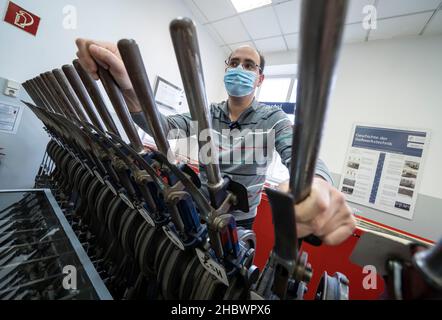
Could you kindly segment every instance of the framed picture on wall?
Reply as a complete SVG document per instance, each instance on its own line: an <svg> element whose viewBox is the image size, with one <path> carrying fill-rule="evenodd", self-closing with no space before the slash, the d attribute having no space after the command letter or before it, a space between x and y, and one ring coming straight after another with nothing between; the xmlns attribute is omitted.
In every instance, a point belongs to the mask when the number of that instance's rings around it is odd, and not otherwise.
<svg viewBox="0 0 442 320"><path fill-rule="evenodd" d="M184 102L185 96L184 90L168 81L158 76L156 80L154 92L155 100L158 106L164 107L172 111L177 112L181 109Z"/></svg>

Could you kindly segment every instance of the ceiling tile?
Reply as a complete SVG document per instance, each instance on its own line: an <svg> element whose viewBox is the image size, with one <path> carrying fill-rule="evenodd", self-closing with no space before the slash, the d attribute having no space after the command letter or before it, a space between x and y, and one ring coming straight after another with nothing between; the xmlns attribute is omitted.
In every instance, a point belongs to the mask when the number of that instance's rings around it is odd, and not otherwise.
<svg viewBox="0 0 442 320"><path fill-rule="evenodd" d="M236 11L232 5L230 0L193 0L194 2L204 14L209 21L213 21L235 15Z"/></svg>
<svg viewBox="0 0 442 320"><path fill-rule="evenodd" d="M354 24L347 25L344 27L343 42L345 43L364 42L368 31L363 28L361 23L356 23Z"/></svg>
<svg viewBox="0 0 442 320"><path fill-rule="evenodd" d="M195 4L193 0L184 0L184 1L186 5L194 16L196 20L202 24L207 23L208 21L201 11Z"/></svg>
<svg viewBox="0 0 442 320"><path fill-rule="evenodd" d="M297 50L299 47L299 34L294 34L290 35L286 35L284 36L289 49L290 50Z"/></svg>
<svg viewBox="0 0 442 320"><path fill-rule="evenodd" d="M347 11L346 24L358 22L362 22L365 15L363 11L364 7L367 5L372 5L374 4L374 0L350 0L349 3L348 9Z"/></svg>
<svg viewBox="0 0 442 320"><path fill-rule="evenodd" d="M281 37L276 37L272 38L264 39L260 40L256 40L255 42L258 50L265 53L267 52L286 51L286 46L283 38Z"/></svg>
<svg viewBox="0 0 442 320"><path fill-rule="evenodd" d="M425 35L442 34L442 10L440 10L431 20L424 32L424 36Z"/></svg>
<svg viewBox="0 0 442 320"><path fill-rule="evenodd" d="M248 41L246 42L238 43L229 45L229 46L231 50L232 51L233 51L238 48L242 46L249 46L255 48L254 44L250 41Z"/></svg>
<svg viewBox="0 0 442 320"><path fill-rule="evenodd" d="M424 13L380 20L377 21L377 28L370 31L369 40L382 39L389 39L394 37L403 36L417 35L420 33L432 14L431 12L427 13Z"/></svg>
<svg viewBox="0 0 442 320"><path fill-rule="evenodd" d="M225 45L225 44L223 40L212 25L208 24L204 26L205 27L212 39L219 45Z"/></svg>
<svg viewBox="0 0 442 320"><path fill-rule="evenodd" d="M420 12L428 10L435 10L441 2L441 0L383 0L379 0L377 6L377 10L378 18L390 17L394 16Z"/></svg>
<svg viewBox="0 0 442 320"><path fill-rule="evenodd" d="M299 32L300 26L300 15L301 9L300 4L300 0L294 0L285 3L279 4L275 4L274 7L276 11L278 17L280 21L281 27L284 34L289 33L295 33Z"/></svg>
<svg viewBox="0 0 442 320"><path fill-rule="evenodd" d="M275 36L280 35L281 33L278 23L277 18L272 7L268 7L262 8L256 10L250 11L245 13L240 16L245 26L252 38L263 38Z"/></svg>
<svg viewBox="0 0 442 320"><path fill-rule="evenodd" d="M225 19L212 24L224 41L229 44L232 43L236 43L240 42L249 41L250 39L249 35L247 34L246 30L238 17L234 17Z"/></svg>
<svg viewBox="0 0 442 320"><path fill-rule="evenodd" d="M229 56L232 51L230 47L227 44L226 46L222 46L220 47L226 57Z"/></svg>

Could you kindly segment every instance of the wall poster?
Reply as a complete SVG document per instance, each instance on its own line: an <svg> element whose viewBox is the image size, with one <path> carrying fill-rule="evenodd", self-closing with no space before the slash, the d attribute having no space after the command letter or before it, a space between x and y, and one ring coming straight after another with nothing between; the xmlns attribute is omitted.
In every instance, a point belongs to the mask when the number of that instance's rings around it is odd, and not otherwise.
<svg viewBox="0 0 442 320"><path fill-rule="evenodd" d="M343 172L340 183L339 190L344 193L348 201L370 207L412 220L423 169L424 158L429 141L429 132L425 130L403 129L388 127L378 127L356 124L353 129L351 141L345 160Z"/></svg>

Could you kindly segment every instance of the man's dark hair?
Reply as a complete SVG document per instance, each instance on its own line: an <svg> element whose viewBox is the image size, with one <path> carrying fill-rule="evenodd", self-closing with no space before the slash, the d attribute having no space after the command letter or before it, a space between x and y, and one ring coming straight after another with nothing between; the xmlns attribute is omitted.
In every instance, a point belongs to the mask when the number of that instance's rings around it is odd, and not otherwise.
<svg viewBox="0 0 442 320"><path fill-rule="evenodd" d="M264 56L260 51L255 49L258 54L260 58L260 65L259 63L260 70L260 74L263 74L265 66L265 58ZM230 59L233 53L232 51L229 56L227 60L231 60Z"/></svg>

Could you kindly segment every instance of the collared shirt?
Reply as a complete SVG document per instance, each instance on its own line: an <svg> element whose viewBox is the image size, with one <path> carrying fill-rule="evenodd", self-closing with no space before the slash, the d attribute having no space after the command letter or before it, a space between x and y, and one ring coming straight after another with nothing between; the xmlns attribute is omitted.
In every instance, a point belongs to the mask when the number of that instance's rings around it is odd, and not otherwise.
<svg viewBox="0 0 442 320"><path fill-rule="evenodd" d="M247 187L250 211L245 213L240 211L233 212L237 220L254 218L259 204L266 177L268 167L272 161L275 149L279 154L283 164L290 169L293 130L293 126L287 115L281 108L264 105L255 100L240 116L236 121L232 122L229 116L228 105L226 101L210 105L210 116L212 121L213 137L218 148L220 169L223 176L228 176L233 180ZM188 113L166 116L160 115L167 131L177 129L181 131L181 136L189 137L197 134L196 124ZM315 173L331 183L332 179L324 162L318 159ZM142 113L132 113L133 120L150 135L150 129ZM200 176L204 192L207 197L207 179L203 165L200 162Z"/></svg>

